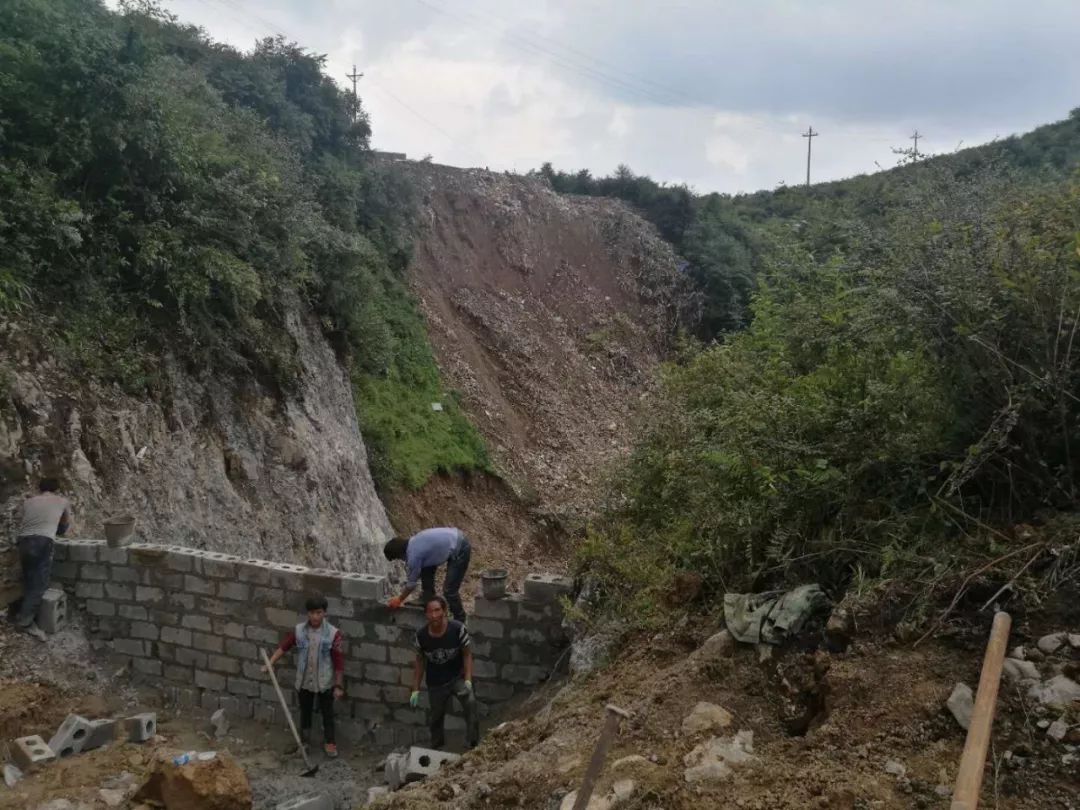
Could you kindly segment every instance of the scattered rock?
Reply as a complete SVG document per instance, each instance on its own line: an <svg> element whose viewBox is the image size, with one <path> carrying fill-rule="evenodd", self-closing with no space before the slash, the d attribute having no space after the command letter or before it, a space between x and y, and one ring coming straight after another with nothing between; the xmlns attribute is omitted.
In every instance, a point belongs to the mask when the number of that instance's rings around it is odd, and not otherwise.
<svg viewBox="0 0 1080 810"><path fill-rule="evenodd" d="M728 711L717 705L703 701L697 703L694 708L684 719L682 725L682 732L687 735L693 735L717 729L723 729L729 727L733 721L733 717Z"/></svg>
<svg viewBox="0 0 1080 810"><path fill-rule="evenodd" d="M1067 724L1061 717L1048 726L1046 734L1052 740L1060 742L1064 739L1069 729Z"/></svg>
<svg viewBox="0 0 1080 810"><path fill-rule="evenodd" d="M1080 634L1069 634L1067 636L1069 645L1074 649L1080 649Z"/></svg>
<svg viewBox="0 0 1080 810"><path fill-rule="evenodd" d="M1008 654L1008 658L1021 661L1026 660L1026 655L1024 645L1018 645Z"/></svg>
<svg viewBox="0 0 1080 810"><path fill-rule="evenodd" d="M1073 701L1080 700L1080 685L1064 675L1059 675L1044 682L1033 684L1028 692L1028 697L1052 709L1063 710L1067 709Z"/></svg>
<svg viewBox="0 0 1080 810"><path fill-rule="evenodd" d="M709 637L695 653L695 657L706 659L714 659L732 657L735 652L735 641L730 632L725 629Z"/></svg>
<svg viewBox="0 0 1080 810"><path fill-rule="evenodd" d="M636 785L634 781L630 779L623 779L615 782L612 787L612 797L614 805L627 801L632 795L635 789Z"/></svg>
<svg viewBox="0 0 1080 810"><path fill-rule="evenodd" d="M124 790L103 788L98 791L100 797L107 807L119 807L126 801L126 794Z"/></svg>
<svg viewBox="0 0 1080 810"><path fill-rule="evenodd" d="M229 721L225 714L224 708L218 708L211 716L210 721L213 728L214 737L219 739L225 736L229 729Z"/></svg>
<svg viewBox="0 0 1080 810"><path fill-rule="evenodd" d="M1041 675L1037 667L1033 662L1018 659L1008 658L1004 660L1003 669L1003 675L1009 681L1015 683L1021 683L1028 680L1032 680L1037 681L1041 680Z"/></svg>
<svg viewBox="0 0 1080 810"><path fill-rule="evenodd" d="M607 798L594 795L589 800L586 806L586 810L609 810L611 806L611 801ZM559 806L559 810L572 810L577 799L577 791L575 790L564 796Z"/></svg>
<svg viewBox="0 0 1080 810"><path fill-rule="evenodd" d="M733 772L734 767L757 759L753 754L753 731L740 730L733 738L713 738L697 746L685 756L683 762L686 767L684 778L687 783L709 782L726 780Z"/></svg>
<svg viewBox="0 0 1080 810"><path fill-rule="evenodd" d="M966 731L969 727L973 710L973 694L971 688L963 683L957 683L946 703L947 707L958 724Z"/></svg>
<svg viewBox="0 0 1080 810"><path fill-rule="evenodd" d="M851 644L855 629L854 618L846 608L837 607L831 614L826 624L824 632L826 647L830 652L836 653L845 652Z"/></svg>
<svg viewBox="0 0 1080 810"><path fill-rule="evenodd" d="M220 751L214 759L207 761L195 760L180 766L174 766L171 762L159 760L149 778L135 796L136 801L158 802L168 810L252 810L252 791L245 772L230 754Z"/></svg>
<svg viewBox="0 0 1080 810"><path fill-rule="evenodd" d="M1037 645L1038 649L1044 653L1050 655L1056 653L1060 649L1068 644L1068 635L1064 632L1059 632L1044 636L1038 640Z"/></svg>
<svg viewBox="0 0 1080 810"><path fill-rule="evenodd" d="M906 766L897 760L891 759L886 761L883 768L885 772L900 778L906 776Z"/></svg>
<svg viewBox="0 0 1080 810"><path fill-rule="evenodd" d="M368 788L367 793L366 804L372 804L378 797L389 795L390 791L390 788L386 786L376 786Z"/></svg>
<svg viewBox="0 0 1080 810"><path fill-rule="evenodd" d="M611 770L630 769L637 767L653 768L654 763L642 755L634 754L626 756L614 761L611 766Z"/></svg>
<svg viewBox="0 0 1080 810"><path fill-rule="evenodd" d="M4 783L10 788L14 787L17 782L23 777L23 773L16 765L9 763L5 763L3 770Z"/></svg>

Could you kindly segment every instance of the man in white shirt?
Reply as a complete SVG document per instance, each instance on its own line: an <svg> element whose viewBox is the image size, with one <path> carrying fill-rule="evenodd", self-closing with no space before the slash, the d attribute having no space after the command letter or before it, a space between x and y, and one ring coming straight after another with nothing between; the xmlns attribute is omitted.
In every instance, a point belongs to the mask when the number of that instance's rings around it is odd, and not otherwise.
<svg viewBox="0 0 1080 810"><path fill-rule="evenodd" d="M59 493L59 482L53 478L43 478L39 484L39 494L29 498L23 503L21 524L17 539L17 546L22 570L23 596L14 617L14 623L18 629L42 641L46 639L44 632L36 625L35 618L50 579L54 541L58 534L63 535L70 526L72 520L70 501Z"/></svg>

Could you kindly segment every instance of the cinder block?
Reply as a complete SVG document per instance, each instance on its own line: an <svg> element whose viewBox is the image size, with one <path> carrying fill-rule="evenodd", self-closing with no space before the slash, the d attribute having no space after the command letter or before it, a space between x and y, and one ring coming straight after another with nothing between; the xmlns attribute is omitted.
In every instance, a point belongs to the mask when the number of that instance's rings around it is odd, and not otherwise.
<svg viewBox="0 0 1080 810"><path fill-rule="evenodd" d="M90 732L90 722L85 718L71 713L63 722L48 743L49 748L59 757L63 758L82 751Z"/></svg>
<svg viewBox="0 0 1080 810"><path fill-rule="evenodd" d="M136 569L125 566L110 566L110 578L112 582L133 585L140 582L140 574Z"/></svg>
<svg viewBox="0 0 1080 810"><path fill-rule="evenodd" d="M376 601L381 600L387 589L387 577L370 574L362 574L350 573L342 575L341 582L341 595L346 598L368 601Z"/></svg>
<svg viewBox="0 0 1080 810"><path fill-rule="evenodd" d="M116 639L112 641L113 649L117 652L125 655L136 656L140 657L146 655L146 645L144 641L129 639Z"/></svg>
<svg viewBox="0 0 1080 810"><path fill-rule="evenodd" d="M126 718L124 722L129 742L144 742L153 738L156 733L157 726L156 713L150 712L145 712Z"/></svg>
<svg viewBox="0 0 1080 810"><path fill-rule="evenodd" d="M132 622L130 634L132 637L150 640L158 640L159 636L159 631L157 626L148 622Z"/></svg>
<svg viewBox="0 0 1080 810"><path fill-rule="evenodd" d="M555 602L563 595L567 595L571 592L573 583L571 578L563 576L551 574L534 573L526 576L524 583L524 596L527 601L545 603Z"/></svg>
<svg viewBox="0 0 1080 810"><path fill-rule="evenodd" d="M234 675L240 674L240 662L233 658L222 655L208 655L208 668L214 671Z"/></svg>
<svg viewBox="0 0 1080 810"><path fill-rule="evenodd" d="M162 627L160 633L160 640L166 643L179 645L185 647L191 647L192 639L191 631L169 627Z"/></svg>
<svg viewBox="0 0 1080 810"><path fill-rule="evenodd" d="M184 615L181 621L182 627L200 631L208 633L211 632L211 621L208 617L200 615Z"/></svg>
<svg viewBox="0 0 1080 810"><path fill-rule="evenodd" d="M218 583L217 594L218 598L247 602L250 598L251 587L244 583L226 580Z"/></svg>
<svg viewBox="0 0 1080 810"><path fill-rule="evenodd" d="M109 582L105 584L105 592L107 597L114 600L126 601L130 601L134 600L134 588L132 585Z"/></svg>
<svg viewBox="0 0 1080 810"><path fill-rule="evenodd" d="M321 794L311 794L292 799L277 805L276 810L334 810L335 806L333 800L328 796Z"/></svg>
<svg viewBox="0 0 1080 810"><path fill-rule="evenodd" d="M122 566L126 566L129 560L128 549L125 547L113 547L105 546L98 549L98 557L99 561L113 565Z"/></svg>
<svg viewBox="0 0 1080 810"><path fill-rule="evenodd" d="M227 688L230 693L236 695L249 698L254 698L260 696L261 687L260 683L248 679L233 677L229 677L227 684Z"/></svg>
<svg viewBox="0 0 1080 810"><path fill-rule="evenodd" d="M477 597L474 603L473 616L480 618L484 618L508 620L512 617L511 604L504 600L489 600L481 597Z"/></svg>
<svg viewBox="0 0 1080 810"><path fill-rule="evenodd" d="M165 593L161 588L142 586L137 586L135 592L135 601L141 603L148 603L157 604L163 602L165 597Z"/></svg>
<svg viewBox="0 0 1080 810"><path fill-rule="evenodd" d="M270 571L266 562L255 560L247 560L242 563L236 565L235 570L238 581L250 584L266 586L270 585Z"/></svg>
<svg viewBox="0 0 1080 810"><path fill-rule="evenodd" d="M195 632L192 633L192 646L196 649L219 654L223 652L223 640L219 637L214 635Z"/></svg>
<svg viewBox="0 0 1080 810"><path fill-rule="evenodd" d="M44 593L37 617L37 623L40 628L47 633L55 633L66 624L67 616L67 599L63 590L56 588L50 588Z"/></svg>
<svg viewBox="0 0 1080 810"><path fill-rule="evenodd" d="M109 744L115 740L118 727L118 723L116 719L112 718L105 718L90 721L90 727L88 735L83 745L82 750L87 751Z"/></svg>
<svg viewBox="0 0 1080 810"><path fill-rule="evenodd" d="M104 599L104 587L103 583L95 582L76 582L74 592L76 597L82 599Z"/></svg>
<svg viewBox="0 0 1080 810"><path fill-rule="evenodd" d="M349 643L348 646L351 656L360 660L369 661L376 663L385 663L387 660L387 648L384 644L361 643Z"/></svg>
<svg viewBox="0 0 1080 810"><path fill-rule="evenodd" d="M108 570L107 565L85 563L80 566L79 575L83 580L92 580L105 581L109 579Z"/></svg>
<svg viewBox="0 0 1080 810"><path fill-rule="evenodd" d="M35 735L26 737L15 739L12 746L12 756L19 768L25 772L29 772L41 766L46 765L56 760L56 755L39 735Z"/></svg>
<svg viewBox="0 0 1080 810"><path fill-rule="evenodd" d="M293 611L283 610L279 608L268 607L264 609L267 622L272 626L285 629L292 629L300 621L299 612Z"/></svg>
<svg viewBox="0 0 1080 810"><path fill-rule="evenodd" d="M501 675L503 680L517 684L528 684L530 685L539 683L547 678L548 674L547 670L533 666L510 664L503 666Z"/></svg>
<svg viewBox="0 0 1080 810"><path fill-rule="evenodd" d="M116 615L116 608L113 603L101 600L91 599L87 599L85 605L87 612L94 616L110 617Z"/></svg>
<svg viewBox="0 0 1080 810"><path fill-rule="evenodd" d="M185 592L204 595L210 594L213 589L210 583L200 577L192 575L185 575L183 579L184 584L183 589Z"/></svg>
<svg viewBox="0 0 1080 810"><path fill-rule="evenodd" d="M427 748L413 746L408 753L404 771L405 775L405 782L419 781L437 773L441 765L461 759L459 755Z"/></svg>
<svg viewBox="0 0 1080 810"><path fill-rule="evenodd" d="M94 543L79 542L68 544L67 560L78 562L97 562L99 545Z"/></svg>
<svg viewBox="0 0 1080 810"><path fill-rule="evenodd" d="M470 634L474 634L482 637L500 639L504 638L504 627L502 622L496 620L475 618L469 621L468 627Z"/></svg>
<svg viewBox="0 0 1080 810"><path fill-rule="evenodd" d="M253 642L241 641L229 638L224 640L224 646L225 654L241 659L248 660L257 660L257 647Z"/></svg>
<svg viewBox="0 0 1080 810"><path fill-rule="evenodd" d="M221 692L225 691L227 682L226 677L223 675L201 670L195 670L194 681L197 686L216 692Z"/></svg>
<svg viewBox="0 0 1080 810"><path fill-rule="evenodd" d="M140 674L158 676L162 676L162 663L158 660L140 658L133 660L132 665L134 670Z"/></svg>
<svg viewBox="0 0 1080 810"><path fill-rule="evenodd" d="M397 667L393 666L377 664L367 664L364 668L365 679L371 681L383 683L394 684L398 682L399 678L399 671Z"/></svg>
<svg viewBox="0 0 1080 810"><path fill-rule="evenodd" d="M146 608L136 605L119 605L118 610L120 617L137 621L149 621L149 615Z"/></svg>

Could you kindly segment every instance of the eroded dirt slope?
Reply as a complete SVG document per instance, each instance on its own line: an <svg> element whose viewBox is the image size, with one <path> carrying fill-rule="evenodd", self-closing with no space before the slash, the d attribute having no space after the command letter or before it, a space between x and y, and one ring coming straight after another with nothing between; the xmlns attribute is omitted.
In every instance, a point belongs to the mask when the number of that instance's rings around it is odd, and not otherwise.
<svg viewBox="0 0 1080 810"><path fill-rule="evenodd" d="M487 441L497 469L535 513L573 518L582 516L595 505L595 484L608 463L628 450L634 416L646 398L653 371L664 353L677 320L693 310L672 250L647 223L618 201L557 195L539 180L478 170L463 170L426 164L406 164L401 169L412 176L421 190L421 230L409 277L428 322L430 335L447 385L462 394L464 408Z"/></svg>

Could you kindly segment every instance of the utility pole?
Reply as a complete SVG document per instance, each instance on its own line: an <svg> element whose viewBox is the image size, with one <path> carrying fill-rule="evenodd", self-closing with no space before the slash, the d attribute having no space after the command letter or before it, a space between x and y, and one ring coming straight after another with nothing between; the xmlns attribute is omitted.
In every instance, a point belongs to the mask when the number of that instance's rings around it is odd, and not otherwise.
<svg viewBox="0 0 1080 810"><path fill-rule="evenodd" d="M808 133L803 133L802 136L808 139L807 166L806 186L810 187L810 176L811 150L812 138L818 136L820 133L813 131L812 126L808 126Z"/></svg>
<svg viewBox="0 0 1080 810"><path fill-rule="evenodd" d="M346 74L346 78L351 79L352 83L352 91L353 107L352 114L355 122L359 108L357 93L357 80L362 77L364 73L358 73L354 63L353 69L351 74Z"/></svg>
<svg viewBox="0 0 1080 810"><path fill-rule="evenodd" d="M924 137L916 129L910 137L914 142L913 155L914 159L918 159L919 155L918 150L918 141L920 137Z"/></svg>

